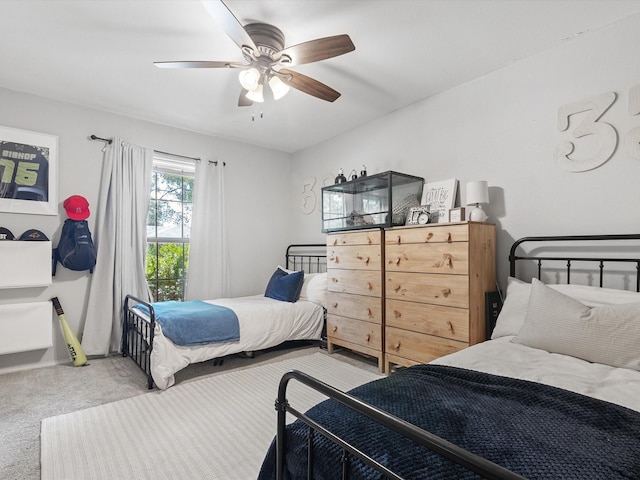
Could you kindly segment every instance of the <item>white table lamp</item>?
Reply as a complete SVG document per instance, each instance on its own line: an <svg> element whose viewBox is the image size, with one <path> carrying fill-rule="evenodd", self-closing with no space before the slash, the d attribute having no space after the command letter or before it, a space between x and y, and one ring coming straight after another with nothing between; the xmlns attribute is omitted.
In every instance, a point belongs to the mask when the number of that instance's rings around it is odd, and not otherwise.
<svg viewBox="0 0 640 480"><path fill-rule="evenodd" d="M469 217L469 221L482 222L487 221L487 216L485 212L482 208L481 204L489 204L488 184L487 181L475 181L473 182L468 182L466 189L466 201L467 205L473 205L476 207L471 210Z"/></svg>

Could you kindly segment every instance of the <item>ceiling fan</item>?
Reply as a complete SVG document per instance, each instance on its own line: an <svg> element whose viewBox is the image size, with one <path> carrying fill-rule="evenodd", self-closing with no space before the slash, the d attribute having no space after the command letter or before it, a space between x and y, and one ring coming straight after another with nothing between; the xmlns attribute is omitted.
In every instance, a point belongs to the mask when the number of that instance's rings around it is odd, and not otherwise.
<svg viewBox="0 0 640 480"><path fill-rule="evenodd" d="M243 26L222 0L201 0L212 17L219 22L226 33L240 48L247 63L224 61L183 61L153 62L159 68L241 68L239 78L242 89L238 102L238 106L249 106L256 102L264 102L263 88L265 83L269 85L275 99L281 98L288 92L290 87L323 100L331 102L335 101L341 94L332 88L314 79L284 67L311 63L331 58L353 51L355 47L349 36L345 34L321 38L285 48L285 37L281 30L272 25L261 23L251 23Z"/></svg>

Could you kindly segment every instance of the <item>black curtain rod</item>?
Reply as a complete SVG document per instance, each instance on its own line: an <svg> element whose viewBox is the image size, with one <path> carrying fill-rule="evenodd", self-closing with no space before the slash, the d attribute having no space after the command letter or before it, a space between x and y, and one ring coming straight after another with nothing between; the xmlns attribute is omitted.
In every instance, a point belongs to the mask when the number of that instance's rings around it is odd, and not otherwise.
<svg viewBox="0 0 640 480"><path fill-rule="evenodd" d="M197 157L193 157L177 154L156 150L153 151L160 154L162 154L192 160L197 162L201 162L201 158ZM91 140L97 140L106 142L110 145L114 139L108 139L102 138L92 134L90 137ZM210 164L218 165L218 161L209 160ZM226 162L223 162L223 166L226 166Z"/></svg>
<svg viewBox="0 0 640 480"><path fill-rule="evenodd" d="M109 144L111 144L113 140L114 139L108 139L102 138L92 134L90 137L91 140L96 140L103 141Z"/></svg>

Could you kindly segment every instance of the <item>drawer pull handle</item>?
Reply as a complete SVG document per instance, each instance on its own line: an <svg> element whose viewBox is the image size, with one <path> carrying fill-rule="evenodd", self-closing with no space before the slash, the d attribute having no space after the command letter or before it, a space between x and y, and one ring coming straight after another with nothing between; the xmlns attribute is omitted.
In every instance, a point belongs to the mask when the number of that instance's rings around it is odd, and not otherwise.
<svg viewBox="0 0 640 480"><path fill-rule="evenodd" d="M337 283L338 283L339 280L337 278L333 277L331 278L332 282Z"/></svg>
<svg viewBox="0 0 640 480"><path fill-rule="evenodd" d="M396 318L400 318L402 316L400 311L396 310L393 310L394 316Z"/></svg>
<svg viewBox="0 0 640 480"><path fill-rule="evenodd" d="M432 239L433 235L433 232L429 232L426 237L425 240L425 242L427 242Z"/></svg>
<svg viewBox="0 0 640 480"><path fill-rule="evenodd" d="M336 265L337 264L339 263L339 259L337 255L336 255L332 257L332 260L335 261Z"/></svg>
<svg viewBox="0 0 640 480"><path fill-rule="evenodd" d="M338 328L337 326L334 326L332 330L334 333L337 332Z"/></svg>
<svg viewBox="0 0 640 480"><path fill-rule="evenodd" d="M393 348L395 351L399 351L401 344L402 343L398 342L394 345L393 344Z"/></svg>
<svg viewBox="0 0 640 480"><path fill-rule="evenodd" d="M373 312L371 308L369 308L367 309L368 313L368 317L370 318L373 318Z"/></svg>
<svg viewBox="0 0 640 480"><path fill-rule="evenodd" d="M366 339L367 342L369 342L371 337L371 334L367 334Z"/></svg>
<svg viewBox="0 0 640 480"><path fill-rule="evenodd" d="M397 258L395 262L395 265L398 266L400 265L401 259L402 258L398 257Z"/></svg>
<svg viewBox="0 0 640 480"><path fill-rule="evenodd" d="M394 286L393 289L397 294L401 289L401 285L396 285L398 286Z"/></svg>
<svg viewBox="0 0 640 480"><path fill-rule="evenodd" d="M449 243L453 242L452 241L452 234L449 232L447 236L447 240L445 240Z"/></svg>
<svg viewBox="0 0 640 480"><path fill-rule="evenodd" d="M447 323L451 332L451 333L455 335L455 330L453 325L451 321L447 321Z"/></svg>
<svg viewBox="0 0 640 480"><path fill-rule="evenodd" d="M336 303L335 303L332 305L334 309L337 309L338 305L337 301Z"/></svg>
<svg viewBox="0 0 640 480"><path fill-rule="evenodd" d="M338 244L338 238L335 238L333 244L334 246Z"/></svg>
<svg viewBox="0 0 640 480"><path fill-rule="evenodd" d="M452 257L452 255L448 254L444 253L446 254L443 254L443 260L441 260L433 264L434 269L435 268L439 268L449 266L447 267L453 268Z"/></svg>
<svg viewBox="0 0 640 480"><path fill-rule="evenodd" d="M358 255L356 258L359 260L364 260L364 262L367 266L368 265L370 261L370 257L366 257L366 259L362 256Z"/></svg>
<svg viewBox="0 0 640 480"><path fill-rule="evenodd" d="M397 239L396 243L398 244L401 244L401 236L399 235L398 234Z"/></svg>
<svg viewBox="0 0 640 480"><path fill-rule="evenodd" d="M442 290L442 294L446 297L451 294L451 289L449 288L445 288L443 289Z"/></svg>
<svg viewBox="0 0 640 480"><path fill-rule="evenodd" d="M372 239L369 237L367 237L367 240L368 244L372 244Z"/></svg>
<svg viewBox="0 0 640 480"><path fill-rule="evenodd" d="M368 281L367 286L368 284L368 290L371 291L373 290L373 286L370 281L369 283Z"/></svg>

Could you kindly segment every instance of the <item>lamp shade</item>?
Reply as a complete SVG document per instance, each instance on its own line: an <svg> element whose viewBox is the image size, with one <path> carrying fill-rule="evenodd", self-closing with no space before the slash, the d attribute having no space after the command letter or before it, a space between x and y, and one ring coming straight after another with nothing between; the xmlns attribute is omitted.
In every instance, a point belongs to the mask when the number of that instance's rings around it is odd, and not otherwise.
<svg viewBox="0 0 640 480"><path fill-rule="evenodd" d="M277 100L283 97L289 91L290 87L284 83L281 79L274 75L268 80L268 82L270 87L272 91L275 100Z"/></svg>
<svg viewBox="0 0 640 480"><path fill-rule="evenodd" d="M263 89L263 85L259 83L255 89L248 92L247 91L246 97L251 101L260 103L264 102Z"/></svg>
<svg viewBox="0 0 640 480"><path fill-rule="evenodd" d="M485 204L489 204L488 181L474 181L467 183L466 194L466 201L467 205Z"/></svg>
<svg viewBox="0 0 640 480"><path fill-rule="evenodd" d="M252 67L246 70L242 70L239 74L239 81L243 88L249 91L253 91L257 88L260 78L260 72L255 68Z"/></svg>

